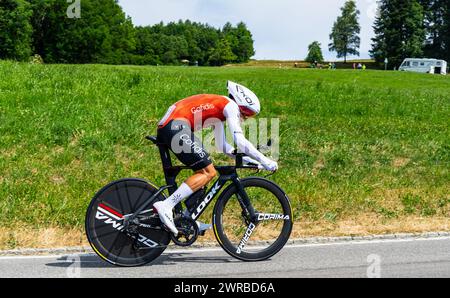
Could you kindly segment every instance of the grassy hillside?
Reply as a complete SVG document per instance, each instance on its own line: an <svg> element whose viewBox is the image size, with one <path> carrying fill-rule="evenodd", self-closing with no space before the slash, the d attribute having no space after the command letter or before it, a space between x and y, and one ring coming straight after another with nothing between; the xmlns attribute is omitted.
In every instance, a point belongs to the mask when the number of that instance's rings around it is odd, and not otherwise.
<svg viewBox="0 0 450 298"><path fill-rule="evenodd" d="M401 221L408 218L443 219L447 225L450 208L450 131L449 126L450 104L450 77L406 73L369 71L364 72L297 69L149 67L87 65L83 66L57 65L35 65L0 62L0 225L7 231L54 228L82 230L85 210L94 193L111 180L132 176L145 178L163 185L163 179L157 151L142 138L147 134L154 133L157 121L161 118L170 104L184 97L198 93L225 93L226 79L234 80L248 86L261 98L263 110L260 117L279 117L281 137L281 170L273 177L288 193L292 201L297 223L310 223L311 228L325 222L327 230L347 221L365 222L368 217L375 226L389 220ZM13 233L0 235L0 247L21 245Z"/></svg>
<svg viewBox="0 0 450 298"><path fill-rule="evenodd" d="M310 68L310 63L305 61L291 60L293 61L285 60L252 60L247 63L235 64L226 65L228 66L237 67L253 67L276 68L294 68L296 62L297 64L296 68ZM353 63L362 63L366 65L368 69L377 69L384 68L373 60L367 59L357 59L355 60L350 60L345 63L342 61L331 61L335 62L337 69L353 69ZM323 62L323 68L326 69L328 68L328 62Z"/></svg>

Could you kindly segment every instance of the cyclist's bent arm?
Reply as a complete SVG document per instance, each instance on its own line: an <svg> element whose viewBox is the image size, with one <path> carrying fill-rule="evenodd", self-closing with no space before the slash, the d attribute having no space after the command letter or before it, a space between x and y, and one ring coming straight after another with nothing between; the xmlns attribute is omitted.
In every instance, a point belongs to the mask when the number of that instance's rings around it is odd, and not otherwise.
<svg viewBox="0 0 450 298"><path fill-rule="evenodd" d="M241 152L245 153L245 154L263 164L268 164L271 160L266 157L256 149L254 145L245 138L243 131L240 124L240 116L239 107L235 104L231 103L226 106L224 112L230 130L233 136L234 141Z"/></svg>
<svg viewBox="0 0 450 298"><path fill-rule="evenodd" d="M230 157L234 159L235 157L233 154L235 148L227 142L226 137L224 125L222 122L218 122L214 124L215 144L218 151L225 154Z"/></svg>

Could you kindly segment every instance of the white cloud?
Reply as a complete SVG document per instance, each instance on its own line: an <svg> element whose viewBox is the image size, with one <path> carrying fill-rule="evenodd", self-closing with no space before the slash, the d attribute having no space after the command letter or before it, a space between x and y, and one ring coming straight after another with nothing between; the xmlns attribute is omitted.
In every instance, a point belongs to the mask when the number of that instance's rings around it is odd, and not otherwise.
<svg viewBox="0 0 450 298"><path fill-rule="evenodd" d="M256 53L255 58L260 59L302 59L306 57L308 44L316 40L321 42L324 55L327 59L335 59L335 54L328 51L329 35L333 24L340 12L339 8L343 6L346 0L210 0L120 0L120 4L136 25L152 25L162 21L166 22L189 19L195 21L206 23L219 28L229 21L235 24L241 21L245 22L254 35ZM357 0L358 7L361 12L360 19L361 29L361 57L367 59L371 44L373 17L373 11L377 0Z"/></svg>

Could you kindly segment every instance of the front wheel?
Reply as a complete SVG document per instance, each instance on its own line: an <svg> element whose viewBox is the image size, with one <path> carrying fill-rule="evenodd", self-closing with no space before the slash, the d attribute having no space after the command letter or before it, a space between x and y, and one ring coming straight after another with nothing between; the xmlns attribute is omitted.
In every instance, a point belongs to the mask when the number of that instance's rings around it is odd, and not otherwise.
<svg viewBox="0 0 450 298"><path fill-rule="evenodd" d="M213 215L213 220L215 236L219 243L226 252L236 258L245 261L260 261L268 259L280 251L284 246L288 240L293 226L292 211L288 197L277 185L270 181L265 179L253 177L241 180L242 185L256 214L256 218L251 219L243 206L243 201L235 185L230 185L222 194L216 204Z"/></svg>

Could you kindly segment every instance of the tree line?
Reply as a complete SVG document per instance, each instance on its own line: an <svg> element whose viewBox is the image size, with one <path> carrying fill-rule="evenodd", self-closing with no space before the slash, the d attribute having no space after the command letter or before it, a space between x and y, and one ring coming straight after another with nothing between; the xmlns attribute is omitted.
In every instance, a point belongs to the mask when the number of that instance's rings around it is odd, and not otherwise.
<svg viewBox="0 0 450 298"><path fill-rule="evenodd" d="M253 37L246 25L242 22L234 26L228 22L223 28L217 28L204 24L188 21L182 21L143 27L134 26L131 19L124 13L117 0L82 0L81 18L68 18L67 11L69 5L66 0L0 0L0 59L12 59L26 62L32 55L39 54L46 63L89 63L155 65L159 64L176 65L184 60L201 65L222 65L228 63L236 63L247 62L254 54Z"/></svg>
<svg viewBox="0 0 450 298"><path fill-rule="evenodd" d="M165 25L162 23L152 26L140 27L135 28L136 36L136 46L130 57L133 64L176 64L183 60L187 60L191 62L196 62L200 65L206 65L219 66L228 63L239 63L248 62L255 52L251 33L247 28L245 24L241 22L235 27L230 23L225 24L222 29L217 29L207 25L194 22L187 20Z"/></svg>
<svg viewBox="0 0 450 298"><path fill-rule="evenodd" d="M374 24L375 36L372 40L372 49L369 54L380 64L387 58L391 69L398 68L404 59L409 57L413 58L424 57L442 59L450 61L450 0L379 0L378 12ZM355 1L349 0L341 9L341 14L334 23L330 37L329 50L337 53L337 57L346 60L349 55L359 56L360 40L359 35L360 31L359 18L360 12L357 8ZM321 45L317 40L309 45L309 51L306 61L311 62L323 62L323 57L321 49Z"/></svg>
<svg viewBox="0 0 450 298"><path fill-rule="evenodd" d="M378 62L382 62L385 58L389 59L390 68L399 67L404 58L425 57L442 59L450 61L450 0L380 0L379 13L376 19L374 27L376 36L373 40L373 46L371 54Z"/></svg>

